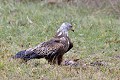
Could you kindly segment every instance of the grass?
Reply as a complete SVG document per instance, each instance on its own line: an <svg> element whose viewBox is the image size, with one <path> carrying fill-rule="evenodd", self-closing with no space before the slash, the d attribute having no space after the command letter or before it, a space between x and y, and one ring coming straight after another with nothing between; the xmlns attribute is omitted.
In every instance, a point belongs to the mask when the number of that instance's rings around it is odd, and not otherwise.
<svg viewBox="0 0 120 80"><path fill-rule="evenodd" d="M0 80L119 80L120 78L120 26L119 19L116 15L109 12L109 9L101 9L95 10L86 8L81 6L77 6L62 4L58 6L56 5L46 5L43 3L30 2L24 3L16 3L11 1L7 2L6 0L4 1L0 1ZM18 51L32 47L33 47L42 42L45 41L49 40L52 36L54 36L56 30L58 29L62 22L71 22L75 28L75 32L69 32L69 35L72 40L74 44L74 48L64 55L64 59L74 59L79 58L82 65L81 64L78 68L67 66L63 66L51 65L47 64L46 60L42 59L36 60L31 60L26 64L21 62L17 60L11 60L10 57L16 54ZM97 66L99 65L91 66L90 64L91 62L95 62L100 60L103 64L103 66Z"/></svg>

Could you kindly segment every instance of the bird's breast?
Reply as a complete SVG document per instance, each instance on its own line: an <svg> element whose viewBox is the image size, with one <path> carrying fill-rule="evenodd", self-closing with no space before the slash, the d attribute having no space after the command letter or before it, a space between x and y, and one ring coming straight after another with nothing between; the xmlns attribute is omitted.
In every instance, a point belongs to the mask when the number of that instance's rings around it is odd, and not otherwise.
<svg viewBox="0 0 120 80"><path fill-rule="evenodd" d="M65 49L66 51L69 47L70 43L68 38L66 37L61 37L60 39L62 44L63 44Z"/></svg>

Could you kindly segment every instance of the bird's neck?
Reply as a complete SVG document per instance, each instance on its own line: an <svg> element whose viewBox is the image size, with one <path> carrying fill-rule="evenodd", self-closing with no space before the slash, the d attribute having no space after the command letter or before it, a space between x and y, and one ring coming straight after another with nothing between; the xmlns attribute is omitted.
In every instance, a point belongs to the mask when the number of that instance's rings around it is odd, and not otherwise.
<svg viewBox="0 0 120 80"><path fill-rule="evenodd" d="M69 37L68 36L68 31L61 31L57 32L56 36L58 37L63 36Z"/></svg>

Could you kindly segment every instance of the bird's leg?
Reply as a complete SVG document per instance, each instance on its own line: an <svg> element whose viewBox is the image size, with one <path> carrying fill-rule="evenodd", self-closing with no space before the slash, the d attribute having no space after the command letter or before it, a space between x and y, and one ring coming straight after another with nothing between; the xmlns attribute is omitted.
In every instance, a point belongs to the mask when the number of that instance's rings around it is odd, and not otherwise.
<svg viewBox="0 0 120 80"><path fill-rule="evenodd" d="M54 64L53 61L53 59L49 59L48 62L50 65Z"/></svg>
<svg viewBox="0 0 120 80"><path fill-rule="evenodd" d="M62 59L63 55L59 55L57 58L57 64L60 65L61 65L61 63L63 59L63 57Z"/></svg>
<svg viewBox="0 0 120 80"><path fill-rule="evenodd" d="M51 59L47 59L49 64L56 64L60 65L61 64L63 55L58 55L60 56L55 56L52 58Z"/></svg>
<svg viewBox="0 0 120 80"><path fill-rule="evenodd" d="M51 64L51 62L48 58L48 63Z"/></svg>
<svg viewBox="0 0 120 80"><path fill-rule="evenodd" d="M52 63L55 64L57 63L57 56L54 56L52 59Z"/></svg>

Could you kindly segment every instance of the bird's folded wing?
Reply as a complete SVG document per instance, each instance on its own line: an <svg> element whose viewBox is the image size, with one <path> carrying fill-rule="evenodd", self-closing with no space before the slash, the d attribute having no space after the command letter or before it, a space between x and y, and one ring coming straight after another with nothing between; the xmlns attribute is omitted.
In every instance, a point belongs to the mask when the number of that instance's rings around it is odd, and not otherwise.
<svg viewBox="0 0 120 80"><path fill-rule="evenodd" d="M34 52L40 55L46 56L50 54L54 54L61 50L62 51L64 52L65 50L64 49L64 45L57 39L58 40L53 39L55 40L49 40L51 41L44 42L41 44L40 44L33 49Z"/></svg>

